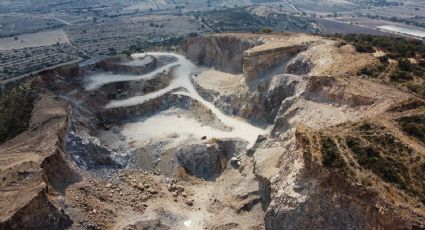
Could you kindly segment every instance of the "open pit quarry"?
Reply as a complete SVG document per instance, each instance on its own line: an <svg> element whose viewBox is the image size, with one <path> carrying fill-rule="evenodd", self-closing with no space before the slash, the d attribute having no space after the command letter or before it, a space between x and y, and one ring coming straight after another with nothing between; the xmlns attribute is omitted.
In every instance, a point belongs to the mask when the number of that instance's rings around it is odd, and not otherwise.
<svg viewBox="0 0 425 230"><path fill-rule="evenodd" d="M25 82L37 92L28 130L0 145L0 229L285 229L425 229L425 141L412 138L401 130L399 121L409 118L425 119L425 101L400 89L360 76L360 70L377 65L380 61L371 54L357 53L352 45L318 36L294 33L282 34L262 34L229 33L205 35L187 39L181 46L171 51L158 50L114 57L46 71ZM365 161L364 154L371 158Z"/></svg>

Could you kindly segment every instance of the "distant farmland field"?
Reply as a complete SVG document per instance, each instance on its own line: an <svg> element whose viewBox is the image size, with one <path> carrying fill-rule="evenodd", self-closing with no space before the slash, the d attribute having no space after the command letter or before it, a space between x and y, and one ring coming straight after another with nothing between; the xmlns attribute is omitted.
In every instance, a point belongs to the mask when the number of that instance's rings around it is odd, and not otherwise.
<svg viewBox="0 0 425 230"><path fill-rule="evenodd" d="M57 30L53 31L48 31L26 34L18 35L20 36L0 38L0 50L7 50L27 48L43 46L51 45L59 43L60 44L68 43L70 42L66 34L63 30Z"/></svg>
<svg viewBox="0 0 425 230"><path fill-rule="evenodd" d="M360 26L348 24L349 23L338 22L333 20L323 19L316 19L317 22L320 26L321 27L324 34L331 34L338 33L342 34L359 33L367 34L380 35L391 35L391 33L389 33L383 32L378 30Z"/></svg>

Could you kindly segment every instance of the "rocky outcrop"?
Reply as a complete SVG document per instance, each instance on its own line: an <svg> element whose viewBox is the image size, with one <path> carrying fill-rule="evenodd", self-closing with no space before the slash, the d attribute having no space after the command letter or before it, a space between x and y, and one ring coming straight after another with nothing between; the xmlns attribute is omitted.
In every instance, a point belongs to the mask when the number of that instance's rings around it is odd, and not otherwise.
<svg viewBox="0 0 425 230"><path fill-rule="evenodd" d="M218 88L217 90L205 89L195 81L195 86L202 97L211 102L227 114L229 114L245 118L255 124L270 124L274 122L282 102L287 98L293 96L299 87L300 82L303 81L302 77L291 75L278 75L269 79L260 81L260 82L254 89L240 89L238 93L226 94L221 94Z"/></svg>
<svg viewBox="0 0 425 230"><path fill-rule="evenodd" d="M247 82L251 82L259 78L264 78L276 72L275 68L282 68L282 71L284 65L298 53L306 49L306 45L294 45L292 46L286 46L268 49L259 51L251 52L246 52L244 57L243 68L244 77Z"/></svg>
<svg viewBox="0 0 425 230"><path fill-rule="evenodd" d="M339 82L335 78L329 77L323 77L311 76L308 81L305 94L305 99L311 100L323 103L330 103L338 105L356 106L363 105L370 105L374 103L373 98L365 96L350 90L345 86Z"/></svg>
<svg viewBox="0 0 425 230"><path fill-rule="evenodd" d="M148 117L156 113L172 108L178 108L182 109L187 110L196 115L197 116L193 117L203 124L207 124L213 127L221 129L229 129L222 122L218 120L211 110L206 107L198 101L194 100L190 97L185 95L177 94L171 92L159 97L138 105L127 107L121 107L109 109L100 112L100 116L105 119L111 121L118 122L124 120L132 119L138 117Z"/></svg>
<svg viewBox="0 0 425 230"><path fill-rule="evenodd" d="M77 164L80 167L86 169L90 169L102 167L121 168L125 166L126 162L126 157L122 156L118 153L102 145L98 139L87 134L85 134L71 130L67 137L66 144L66 148L68 153Z"/></svg>
<svg viewBox="0 0 425 230"><path fill-rule="evenodd" d="M63 229L67 229L72 223L72 221L68 215L64 211L64 210L58 207L49 201L47 194L48 194L47 187L44 187L23 207L17 212L12 216L4 222L0 222L0 229L46 229L50 230Z"/></svg>
<svg viewBox="0 0 425 230"><path fill-rule="evenodd" d="M63 192L66 186L79 179L75 167L62 150L63 136L67 127L67 118L66 105L54 100L47 95L41 95L34 107L29 130L0 146L0 157L5 160L0 162L0 174L2 178L0 193L0 229L65 229L73 223L65 212L61 204L56 203L57 193Z"/></svg>
<svg viewBox="0 0 425 230"><path fill-rule="evenodd" d="M290 74L301 75L306 75L310 73L312 69L313 65L312 67L313 64L309 58L305 53L300 53L287 64L285 68L285 72Z"/></svg>
<svg viewBox="0 0 425 230"><path fill-rule="evenodd" d="M186 57L194 63L202 66L213 67L221 71L231 73L242 73L244 60L244 52L253 47L262 43L261 40L253 38L243 38L239 36L215 35L211 36L205 36L188 39L182 46L182 49Z"/></svg>
<svg viewBox="0 0 425 230"><path fill-rule="evenodd" d="M378 197L360 186L356 186L346 182L341 176L329 173L322 169L317 168L303 170L297 177L293 183L295 183L296 193L303 197L301 202L294 200L289 196L274 197L272 204L269 207L265 217L266 225L266 229L281 229L281 226L285 226L285 229L411 229L414 225L396 215L391 212L381 210L378 205Z"/></svg>
<svg viewBox="0 0 425 230"><path fill-rule="evenodd" d="M421 189L416 179L406 172L410 170L416 171L417 166L423 164L423 157L415 158L419 162L415 164L403 157L408 155L423 156L423 150L405 138L395 126L386 127L393 118L393 114L386 112L386 116L381 116L377 118L366 118L360 121L343 123L336 126L319 129L310 128L303 125L296 125L295 140L284 140L291 146L287 152L279 158L279 165L276 169L281 176L271 178L271 189L272 201L266 212L265 220L267 229L279 229L283 226L288 229L423 229L424 217ZM402 113L414 109L418 112L423 110L420 102L411 104L411 100L407 100L405 111L396 111ZM353 140L366 139L370 147L366 144L358 145ZM267 170L262 165L258 164L260 174ZM288 128L287 133L291 134L294 129ZM260 153L255 153L256 158L261 159ZM402 109L404 107L398 105L393 108ZM368 151L363 153L365 158L359 158L363 151ZM389 163L395 158L397 163ZM396 205L400 201L404 206ZM399 179L387 179L393 177ZM403 183L409 181L408 185ZM292 125L287 123L288 127Z"/></svg>
<svg viewBox="0 0 425 230"><path fill-rule="evenodd" d="M303 36L296 34L290 36L285 34L280 36L274 37L270 35L252 34L215 34L213 35L203 36L189 39L182 47L183 51L189 59L196 64L211 67L224 72L235 74L243 73L247 83L257 80L263 79L273 75L278 72L282 73L286 63L298 54L308 48L310 43L321 39L314 36Z"/></svg>

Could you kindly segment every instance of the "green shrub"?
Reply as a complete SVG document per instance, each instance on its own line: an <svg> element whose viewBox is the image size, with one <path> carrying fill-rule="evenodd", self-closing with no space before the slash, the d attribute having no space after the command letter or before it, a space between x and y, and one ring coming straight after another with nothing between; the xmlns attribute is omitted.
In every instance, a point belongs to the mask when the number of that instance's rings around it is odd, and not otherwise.
<svg viewBox="0 0 425 230"><path fill-rule="evenodd" d="M370 170L387 182L394 183L399 185L403 188L405 188L405 182L402 175L407 175L407 168L401 163L389 157L383 157L376 148L368 145L363 145L360 139L352 137L347 137L346 143L349 148L353 153L359 164L360 165Z"/></svg>
<svg viewBox="0 0 425 230"><path fill-rule="evenodd" d="M30 91L17 88L15 88L5 93L0 95L0 143L1 143L14 137L24 131L28 128L29 122L33 108L33 102L36 97L36 94Z"/></svg>
<svg viewBox="0 0 425 230"><path fill-rule="evenodd" d="M380 62L388 64L389 62L389 57L386 55L379 57Z"/></svg>
<svg viewBox="0 0 425 230"><path fill-rule="evenodd" d="M322 145L321 146L322 164L327 168L334 169L341 169L339 170L346 168L346 163L342 157L338 148L336 144L332 138L330 137L323 137L321 141Z"/></svg>
<svg viewBox="0 0 425 230"><path fill-rule="evenodd" d="M269 34L273 32L273 30L269 28L262 28L260 32L262 33Z"/></svg>
<svg viewBox="0 0 425 230"><path fill-rule="evenodd" d="M354 45L357 51L357 52L364 53L372 53L374 52L374 48L370 45L365 42L356 42Z"/></svg>
<svg viewBox="0 0 425 230"><path fill-rule="evenodd" d="M399 66L399 68L403 71L411 71L412 69L412 65L409 59L405 57L401 57L397 59Z"/></svg>
<svg viewBox="0 0 425 230"><path fill-rule="evenodd" d="M399 70L398 70L391 74L390 78L392 81L399 82L403 82L413 80L413 75L410 73L405 71Z"/></svg>
<svg viewBox="0 0 425 230"><path fill-rule="evenodd" d="M424 143L425 143L425 115L417 115L415 116L405 117L398 119L398 123L399 123L403 131L410 136L415 138L419 140Z"/></svg>
<svg viewBox="0 0 425 230"><path fill-rule="evenodd" d="M387 68L388 64L387 63L383 63L379 65L374 67L369 67L365 68L360 71L360 74L375 78L379 77L380 74Z"/></svg>
<svg viewBox="0 0 425 230"><path fill-rule="evenodd" d="M400 57L415 57L416 55L425 56L425 47L420 40L416 39L409 39L401 37L378 36L374 35L356 34L352 34L342 35L338 34L333 36L335 36L343 39L355 45L357 50L360 52L373 52L370 47L376 47L385 51L389 53L389 57L396 59Z"/></svg>

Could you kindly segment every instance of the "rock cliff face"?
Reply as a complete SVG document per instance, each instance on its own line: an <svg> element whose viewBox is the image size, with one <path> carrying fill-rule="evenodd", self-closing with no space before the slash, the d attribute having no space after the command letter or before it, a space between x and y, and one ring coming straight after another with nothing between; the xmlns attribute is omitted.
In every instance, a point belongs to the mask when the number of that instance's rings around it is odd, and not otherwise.
<svg viewBox="0 0 425 230"><path fill-rule="evenodd" d="M321 77L311 76L308 81L306 88L305 95L306 99L323 103L328 103L335 104L340 106L345 105L349 107L355 106L366 105L370 105L374 103L373 98L366 96L368 93L362 94L351 92L347 90L347 85L342 82L338 81L334 78L330 77Z"/></svg>
<svg viewBox="0 0 425 230"><path fill-rule="evenodd" d="M268 81L262 81L250 89L246 86L235 87L234 92L228 93L220 93L221 89L219 87L211 88L204 87L203 82L203 76L194 79L195 86L200 94L209 101L213 103L225 113L245 118L253 123L260 124L269 124L273 123L281 104L284 99L294 95L302 78L298 76L284 75L286 76L274 76Z"/></svg>
<svg viewBox="0 0 425 230"><path fill-rule="evenodd" d="M194 63L198 65L213 67L224 72L235 73L241 73L243 70L244 52L250 48L262 43L262 41L258 38L244 38L236 36L228 36L214 35L203 37L193 38L189 39L183 44L182 49L186 57Z"/></svg>
<svg viewBox="0 0 425 230"><path fill-rule="evenodd" d="M3 179L1 183L0 229L65 229L71 225L72 221L63 210L63 204L59 204L51 197L54 193L63 191L68 184L77 181L79 177L75 173L73 165L62 150L64 134L68 123L67 119L66 106L52 99L47 95L41 95L36 104L33 113L29 132L24 133L5 143L0 150L0 154L2 157L0 174Z"/></svg>
<svg viewBox="0 0 425 230"><path fill-rule="evenodd" d="M243 63L243 71L246 81L249 82L256 80L257 78L261 78L265 76L274 74L274 72L278 71L284 64L286 62L293 58L297 54L303 50L306 49L306 45L292 45L294 46L283 47L279 47L266 50L258 51L247 51Z"/></svg>

